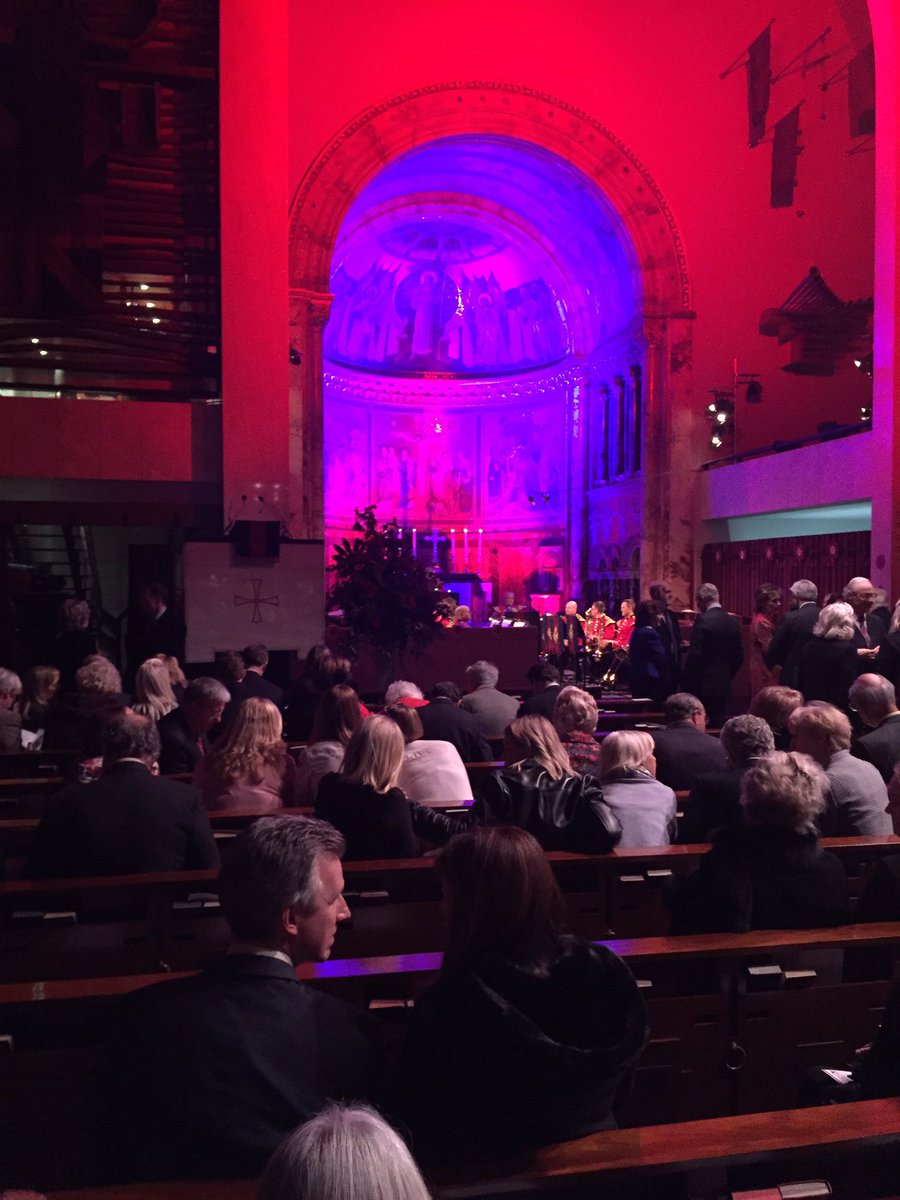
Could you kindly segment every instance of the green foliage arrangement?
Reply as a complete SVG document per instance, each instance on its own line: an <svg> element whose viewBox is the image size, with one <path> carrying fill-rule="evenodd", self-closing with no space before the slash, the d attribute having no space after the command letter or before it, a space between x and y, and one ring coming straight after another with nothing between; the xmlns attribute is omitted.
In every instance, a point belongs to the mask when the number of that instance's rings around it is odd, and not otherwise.
<svg viewBox="0 0 900 1200"><path fill-rule="evenodd" d="M353 531L362 535L353 539L345 538L335 545L331 568L332 586L327 599L329 609L341 609L354 641L368 643L383 654L403 654L409 650L420 651L439 635L441 629L434 621L434 608L438 592L433 574L423 568L404 547L396 519L380 525L376 518L374 505L355 512Z"/></svg>

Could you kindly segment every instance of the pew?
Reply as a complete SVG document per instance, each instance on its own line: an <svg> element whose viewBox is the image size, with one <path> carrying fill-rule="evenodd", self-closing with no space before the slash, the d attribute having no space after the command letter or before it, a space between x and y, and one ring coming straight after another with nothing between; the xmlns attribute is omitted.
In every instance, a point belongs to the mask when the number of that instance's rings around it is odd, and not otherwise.
<svg viewBox="0 0 900 1200"><path fill-rule="evenodd" d="M172 970L200 967L223 947L228 934L218 910L215 872L178 872L169 874L53 880L13 880L0 885L0 981L153 971L161 964ZM600 856L554 853L547 855L564 895L572 931L588 938L648 936L667 932L669 924L664 895L674 876L693 872L707 845L679 845L654 849L627 849ZM354 917L339 929L336 954L350 958L378 953L404 954L440 948L442 940L442 908L432 857L412 859L344 863L346 893ZM900 837L824 839L822 844L843 858L855 890L879 857L900 852Z"/></svg>

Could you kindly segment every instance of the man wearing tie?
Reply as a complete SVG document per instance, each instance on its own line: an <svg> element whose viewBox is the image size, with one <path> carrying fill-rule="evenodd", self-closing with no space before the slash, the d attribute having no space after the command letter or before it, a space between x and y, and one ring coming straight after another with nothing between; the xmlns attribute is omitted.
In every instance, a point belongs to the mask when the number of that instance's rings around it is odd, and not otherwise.
<svg viewBox="0 0 900 1200"><path fill-rule="evenodd" d="M867 577L855 577L848 582L843 592L844 599L853 608L856 631L853 639L859 656L862 660L874 658L878 647L886 631L880 617L872 614L876 596L874 585Z"/></svg>

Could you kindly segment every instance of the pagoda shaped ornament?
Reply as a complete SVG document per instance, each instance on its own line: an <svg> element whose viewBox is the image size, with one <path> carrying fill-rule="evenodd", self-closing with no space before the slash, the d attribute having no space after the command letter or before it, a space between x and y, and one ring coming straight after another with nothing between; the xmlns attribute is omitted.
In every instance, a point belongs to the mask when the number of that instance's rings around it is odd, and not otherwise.
<svg viewBox="0 0 900 1200"><path fill-rule="evenodd" d="M843 301L829 288L817 267L813 266L807 275L780 307L763 310L760 320L760 334L777 338L780 345L787 347L787 361L782 366L783 370L802 375L821 376L835 375L838 361L852 353L859 355L870 347L873 299Z"/></svg>

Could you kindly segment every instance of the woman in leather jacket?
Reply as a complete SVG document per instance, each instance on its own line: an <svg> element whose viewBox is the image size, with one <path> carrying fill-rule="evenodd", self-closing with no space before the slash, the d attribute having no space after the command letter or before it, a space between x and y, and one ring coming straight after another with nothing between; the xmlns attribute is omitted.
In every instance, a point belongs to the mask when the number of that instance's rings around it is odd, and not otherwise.
<svg viewBox="0 0 900 1200"><path fill-rule="evenodd" d="M572 1139L616 1126L616 1115L627 1098L634 1069L647 1037L647 1017L637 986L626 965L610 949L562 934L565 906L550 865L534 838L519 828L483 828L456 838L439 854L435 868L444 893L448 935L439 981L417 1000L401 1060L393 1107L410 1136L413 1154L427 1158L524 1148Z"/></svg>
<svg viewBox="0 0 900 1200"><path fill-rule="evenodd" d="M404 758L404 737L398 725L387 716L375 715L367 718L348 742L340 772L327 774L319 783L314 815L331 823L343 834L347 842L346 860L359 860L415 857L420 853L419 839L440 846L453 835L470 827L474 820L468 813L450 817L410 800L397 785Z"/></svg>
<svg viewBox="0 0 900 1200"><path fill-rule="evenodd" d="M553 726L545 717L527 715L512 721L505 731L505 768L485 780L478 800L471 811L481 823L516 825L529 831L545 849L587 853L606 853L613 849L621 837L621 825L604 801L597 779L573 773L568 756Z"/></svg>

